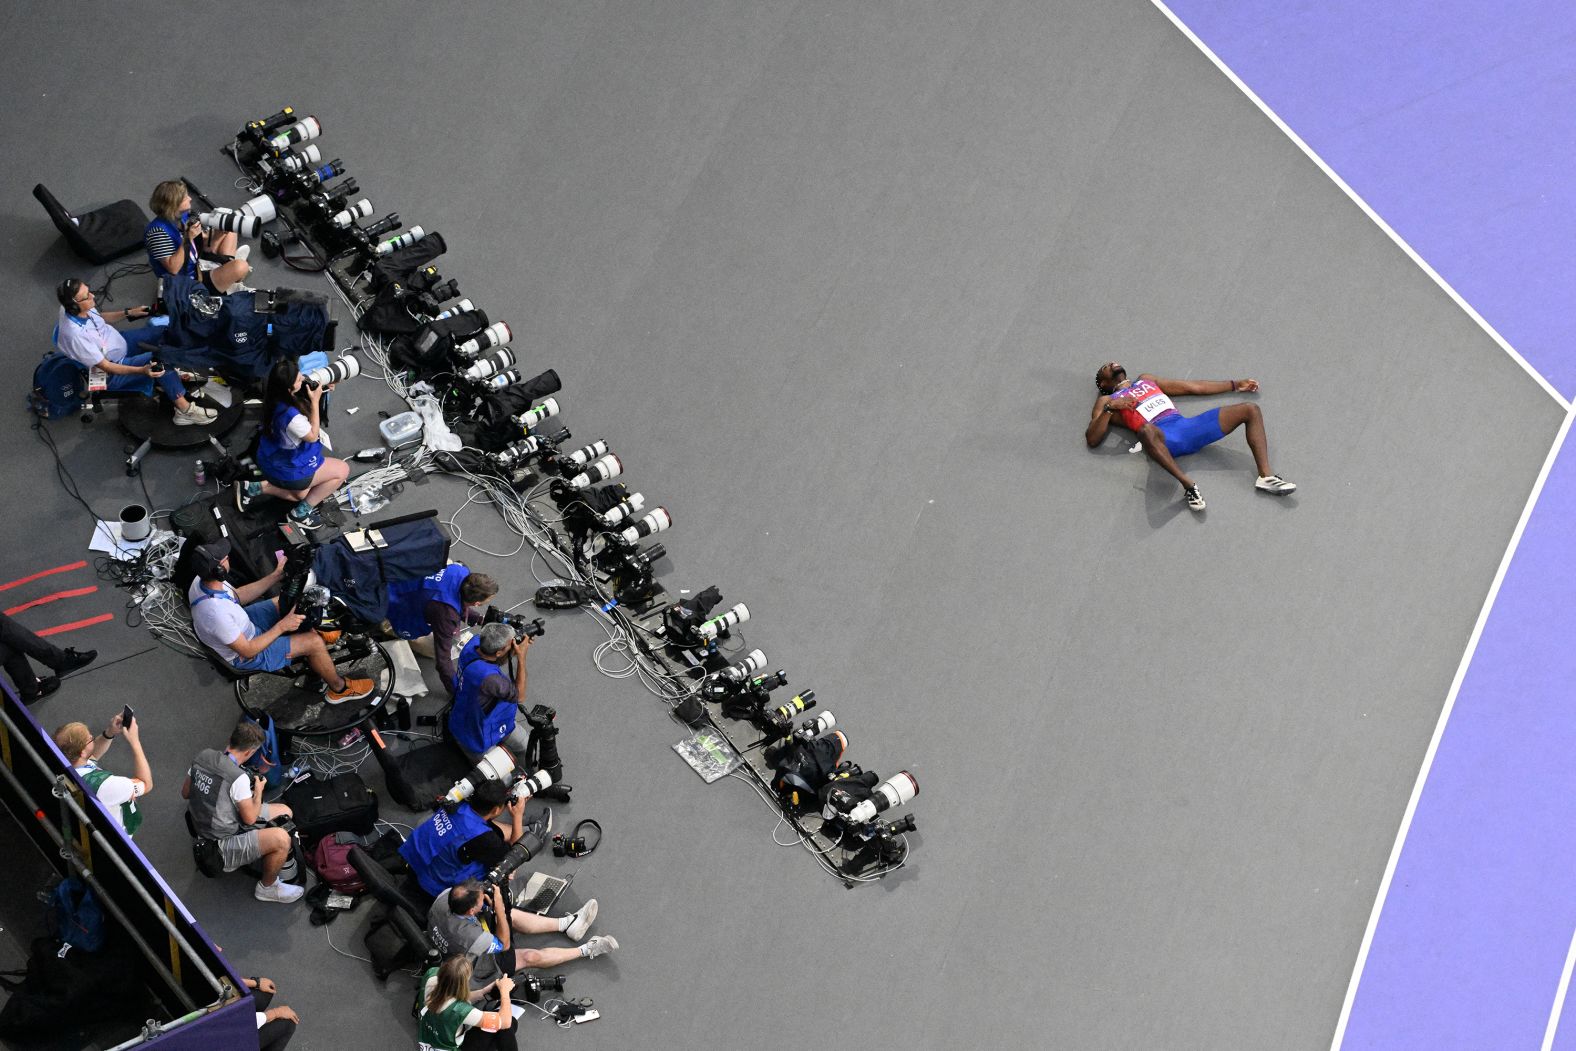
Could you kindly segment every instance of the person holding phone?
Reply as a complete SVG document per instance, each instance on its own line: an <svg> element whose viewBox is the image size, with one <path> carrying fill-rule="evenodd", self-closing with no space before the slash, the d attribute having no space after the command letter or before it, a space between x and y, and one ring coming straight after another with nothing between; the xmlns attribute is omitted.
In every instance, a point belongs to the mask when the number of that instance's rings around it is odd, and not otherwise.
<svg viewBox="0 0 1576 1051"><path fill-rule="evenodd" d="M54 735L54 741L91 794L95 796L128 836L134 836L143 821L137 801L153 790L153 779L149 762L140 742L140 727L129 704L112 719L104 731L96 735L82 722L71 722L59 728ZM128 777L112 774L100 767L99 763L117 737L126 737L133 761L133 775Z"/></svg>
<svg viewBox="0 0 1576 1051"><path fill-rule="evenodd" d="M106 390L112 392L130 391L152 396L155 382L174 407L174 423L179 426L203 426L215 422L218 412L190 401L176 371L155 365L152 352L140 349L143 343L157 343L161 337L155 328L148 326L121 331L112 327L111 321L146 319L150 308L141 306L100 314L93 292L81 278L67 278L55 289L60 310L51 340L58 350L86 371L97 368L107 374Z"/></svg>

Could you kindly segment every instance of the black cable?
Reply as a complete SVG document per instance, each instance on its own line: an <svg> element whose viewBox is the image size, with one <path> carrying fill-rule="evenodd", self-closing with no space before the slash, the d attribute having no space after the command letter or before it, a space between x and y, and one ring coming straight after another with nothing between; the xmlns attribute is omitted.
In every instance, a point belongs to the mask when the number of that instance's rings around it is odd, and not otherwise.
<svg viewBox="0 0 1576 1051"><path fill-rule="evenodd" d="M116 280L129 276L153 273L150 265L146 263L139 264L124 264L106 273L103 286L99 289L89 288L96 300L106 305L114 301L110 288Z"/></svg>

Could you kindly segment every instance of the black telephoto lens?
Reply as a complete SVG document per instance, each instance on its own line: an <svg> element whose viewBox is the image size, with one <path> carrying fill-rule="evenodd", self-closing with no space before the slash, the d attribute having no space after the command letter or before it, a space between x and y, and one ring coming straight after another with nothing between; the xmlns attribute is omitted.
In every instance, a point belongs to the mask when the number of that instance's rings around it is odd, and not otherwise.
<svg viewBox="0 0 1576 1051"><path fill-rule="evenodd" d="M402 223L398 213L391 213L361 230L369 238L375 238L382 234L398 229Z"/></svg>
<svg viewBox="0 0 1576 1051"><path fill-rule="evenodd" d="M461 296L456 278L451 278L429 289L428 294L438 304Z"/></svg>

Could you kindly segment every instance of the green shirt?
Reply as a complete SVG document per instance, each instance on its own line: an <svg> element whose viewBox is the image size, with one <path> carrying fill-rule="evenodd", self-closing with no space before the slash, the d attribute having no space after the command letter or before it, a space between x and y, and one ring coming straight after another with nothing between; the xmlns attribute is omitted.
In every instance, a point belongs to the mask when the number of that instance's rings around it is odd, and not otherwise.
<svg viewBox="0 0 1576 1051"><path fill-rule="evenodd" d="M423 1002L419 1013L418 1034L418 1051L459 1051L461 1041L466 1031L481 1021L482 1012L466 1000L452 1000L435 1012L426 1008L426 998L436 983L438 968L430 968L423 976Z"/></svg>

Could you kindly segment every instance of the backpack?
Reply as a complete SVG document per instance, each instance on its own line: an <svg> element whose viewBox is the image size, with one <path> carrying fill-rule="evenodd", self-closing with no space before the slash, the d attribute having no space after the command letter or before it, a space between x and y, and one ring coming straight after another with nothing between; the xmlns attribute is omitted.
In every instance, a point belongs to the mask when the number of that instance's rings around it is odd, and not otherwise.
<svg viewBox="0 0 1576 1051"><path fill-rule="evenodd" d="M87 397L86 373L77 363L59 351L52 351L44 356L35 368L28 402L30 410L38 416L49 420L58 419L81 409Z"/></svg>
<svg viewBox="0 0 1576 1051"><path fill-rule="evenodd" d="M275 723L272 717L263 712L247 713L247 719L258 724L264 732L264 742L243 766L264 779L270 788L278 788L282 779L282 753Z"/></svg>
<svg viewBox="0 0 1576 1051"><path fill-rule="evenodd" d="M313 854L313 868L324 883L336 892L347 894L358 894L366 890L366 884L349 860L349 853L355 842L340 843L332 836L326 836L318 842Z"/></svg>
<svg viewBox="0 0 1576 1051"><path fill-rule="evenodd" d="M105 940L105 925L103 909L90 888L73 875L64 879L56 887L51 896L51 926L56 936L64 943L88 952L95 952L102 948Z"/></svg>

